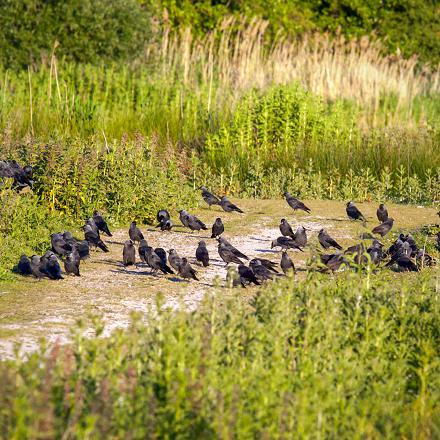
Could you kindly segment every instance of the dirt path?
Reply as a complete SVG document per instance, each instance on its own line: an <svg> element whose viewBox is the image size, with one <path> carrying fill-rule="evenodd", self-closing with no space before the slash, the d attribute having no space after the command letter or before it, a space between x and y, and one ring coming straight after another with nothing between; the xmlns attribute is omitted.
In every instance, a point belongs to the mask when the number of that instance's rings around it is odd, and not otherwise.
<svg viewBox="0 0 440 440"><path fill-rule="evenodd" d="M164 297L165 307L194 309L202 299L204 294L215 285L224 285L226 268L217 251L217 242L210 238L210 230L193 233L178 227L172 232L161 232L157 229L143 227L143 231L150 246L168 249L175 248L180 256L186 256L198 273L200 281L187 282L174 275L152 275L147 267L125 269L121 264L123 243L128 237L128 228L117 230L107 241L110 253L93 252L91 259L81 265L81 277L70 277L58 282L47 280L37 281L30 278L19 278L17 282L0 285L0 358L11 356L17 343L21 344L21 352L36 350L39 339L43 336L50 342L68 340L71 326L79 319L86 319L91 315L101 315L105 324L105 335L115 328L129 325L131 311L144 312L155 305L157 296L160 292ZM362 229L360 225L346 221L342 204L335 202L310 202L313 215L295 214L281 201L248 201L239 201L246 211L244 215L223 213L216 210L201 209L194 212L210 226L217 216L221 216L226 226L225 236L238 248L251 258L261 256L278 262L281 254L270 250L270 241L280 235L278 226L280 217L286 217L294 228L300 224L309 229L310 247L315 247L317 231L325 226L343 245L351 244ZM423 217L419 208L413 207L407 209L405 220L407 227L425 223L427 218L435 219L435 211L423 207ZM195 251L200 239L206 240L211 262L208 268L199 267L195 259ZM310 253L291 252L296 267L303 267ZM370 217L374 212L374 206L367 205L364 209Z"/></svg>

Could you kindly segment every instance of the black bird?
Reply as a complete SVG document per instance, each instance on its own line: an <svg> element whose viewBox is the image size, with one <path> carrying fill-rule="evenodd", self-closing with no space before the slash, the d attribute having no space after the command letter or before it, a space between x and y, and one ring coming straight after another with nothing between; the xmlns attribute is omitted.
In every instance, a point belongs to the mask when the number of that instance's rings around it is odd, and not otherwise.
<svg viewBox="0 0 440 440"><path fill-rule="evenodd" d="M93 214L93 219L99 231L100 231L104 232L107 236L112 237L112 235L109 229L107 224L102 215L99 211L95 210Z"/></svg>
<svg viewBox="0 0 440 440"><path fill-rule="evenodd" d="M411 255L409 256L414 256L417 254L418 248L418 247L412 235L411 234L407 234L404 241L408 243L411 249Z"/></svg>
<svg viewBox="0 0 440 440"><path fill-rule="evenodd" d="M302 248L303 246L304 248L307 244L308 238L307 239L306 229L302 226L298 226L296 230L294 235L294 239L297 245Z"/></svg>
<svg viewBox="0 0 440 440"><path fill-rule="evenodd" d="M130 240L125 241L123 249L123 265L126 267L130 265L135 265L135 247L133 242L130 238Z"/></svg>
<svg viewBox="0 0 440 440"><path fill-rule="evenodd" d="M170 215L168 211L166 210L159 210L156 217L158 222L161 223L163 219L164 220L170 220Z"/></svg>
<svg viewBox="0 0 440 440"><path fill-rule="evenodd" d="M392 254L390 251L391 258L389 262L384 266L389 267L396 263L399 258L403 256L408 256L406 257L411 258L412 251L409 243L407 242L402 242L399 237L399 239L394 243L395 246Z"/></svg>
<svg viewBox="0 0 440 440"><path fill-rule="evenodd" d="M279 228L282 235L290 238L295 239L295 235L291 227L291 226L287 220L283 218L280 223Z"/></svg>
<svg viewBox="0 0 440 440"><path fill-rule="evenodd" d="M288 204L294 211L298 210L302 210L308 213L312 212L311 211L305 204L296 198L292 196L287 192L284 192L283 194Z"/></svg>
<svg viewBox="0 0 440 440"><path fill-rule="evenodd" d="M273 275L267 268L262 265L260 260L258 259L252 259L249 265L258 280L261 281L269 280L273 279Z"/></svg>
<svg viewBox="0 0 440 440"><path fill-rule="evenodd" d="M235 267L229 266L227 270L226 281L226 286L230 288L240 286L240 285L244 288L246 287L243 280L241 278Z"/></svg>
<svg viewBox="0 0 440 440"><path fill-rule="evenodd" d="M440 232L438 232L437 235L437 239L436 246L438 251L440 251Z"/></svg>
<svg viewBox="0 0 440 440"><path fill-rule="evenodd" d="M388 232L392 229L393 225L394 219L390 217L385 221L381 224L375 227L372 231L373 234L377 234L382 236L380 237L383 237L388 234Z"/></svg>
<svg viewBox="0 0 440 440"><path fill-rule="evenodd" d="M435 265L435 261L433 257L431 255L427 254L425 250L423 249L419 249L416 255L416 263L419 268L427 267L431 267Z"/></svg>
<svg viewBox="0 0 440 440"><path fill-rule="evenodd" d="M219 243L218 248L218 252L223 261L228 265L230 263L243 264L243 263L228 246L224 243Z"/></svg>
<svg viewBox="0 0 440 440"><path fill-rule="evenodd" d="M380 264L384 257L383 246L378 240L373 240L373 242L371 246L367 249L367 252L373 264L378 265Z"/></svg>
<svg viewBox="0 0 440 440"><path fill-rule="evenodd" d="M20 274L25 276L28 275L32 275L31 261L30 260L25 254L21 255L20 259L16 267L16 272Z"/></svg>
<svg viewBox="0 0 440 440"><path fill-rule="evenodd" d="M342 250L342 247L327 233L325 229L321 229L319 232L318 237L319 243L321 244L324 249L328 249L332 247L333 247L339 250Z"/></svg>
<svg viewBox="0 0 440 440"><path fill-rule="evenodd" d="M99 237L100 235L99 230L93 218L90 218L86 220L86 225L89 225L93 232L95 232Z"/></svg>
<svg viewBox="0 0 440 440"><path fill-rule="evenodd" d="M196 250L196 260L202 263L205 268L209 265L209 254L206 245L205 241L200 241L197 249Z"/></svg>
<svg viewBox="0 0 440 440"><path fill-rule="evenodd" d="M185 257L181 259L181 263L179 266L179 274L182 278L187 279L193 279L197 281L199 281L199 280L196 275L197 273L191 266Z"/></svg>
<svg viewBox="0 0 440 440"><path fill-rule="evenodd" d="M351 220L362 220L365 225L366 221L366 220L362 213L359 210L352 201L349 201L346 206L346 212L348 216Z"/></svg>
<svg viewBox="0 0 440 440"><path fill-rule="evenodd" d="M190 214L186 211L185 210L181 210L180 212L179 210L180 219L183 225L187 227L193 231L196 230L198 231L202 229L202 230L206 230L207 228L205 224L195 216Z"/></svg>
<svg viewBox="0 0 440 440"><path fill-rule="evenodd" d="M231 212L235 211L236 212L243 213L243 211L234 204L230 202L228 198L225 196L224 195L221 199L220 205L225 212Z"/></svg>
<svg viewBox="0 0 440 440"><path fill-rule="evenodd" d="M154 251L155 254L159 256L159 257L165 266L167 263L167 256L166 251L162 248L155 248Z"/></svg>
<svg viewBox="0 0 440 440"><path fill-rule="evenodd" d="M258 258L258 259L264 267L265 267L269 270L275 273L280 273L276 270L277 264L267 259L262 258Z"/></svg>
<svg viewBox="0 0 440 440"><path fill-rule="evenodd" d="M132 221L130 225L129 232L129 236L130 238L134 243L139 242L143 239L144 239L144 236L140 229L137 226L136 222L134 221Z"/></svg>
<svg viewBox="0 0 440 440"><path fill-rule="evenodd" d="M382 223L386 222L388 219L388 212L384 204L380 204L376 212L378 220Z"/></svg>
<svg viewBox="0 0 440 440"><path fill-rule="evenodd" d="M97 247L98 247L105 252L109 252L109 250L105 244L100 238L98 234L92 230L90 225L87 223L84 227L84 232L86 241L92 246Z"/></svg>
<svg viewBox="0 0 440 440"><path fill-rule="evenodd" d="M158 225L157 224L156 228L160 227L161 231L170 231L174 225L172 221L169 219L162 218L162 219Z"/></svg>
<svg viewBox="0 0 440 440"><path fill-rule="evenodd" d="M9 160L5 161L0 161L0 178L13 178L13 188L20 190L27 186L32 187L33 183L33 171L32 166L28 165L23 168L14 160Z"/></svg>
<svg viewBox="0 0 440 440"><path fill-rule="evenodd" d="M243 284L250 284L252 283L256 285L260 285L261 284L258 280L255 274L252 269L242 264L241 263L238 267L239 277L240 275L240 280L243 286L245 285Z"/></svg>
<svg viewBox="0 0 440 440"><path fill-rule="evenodd" d="M223 237L220 237L217 239L218 243L225 245L225 247L231 251L234 255L241 259L244 259L249 260L249 258L243 253L233 246L227 239Z"/></svg>
<svg viewBox="0 0 440 440"><path fill-rule="evenodd" d="M51 252L49 255L48 251L40 260L40 266L41 270L45 272L50 279L57 280L63 279L61 268L58 260L55 254Z"/></svg>
<svg viewBox="0 0 440 440"><path fill-rule="evenodd" d="M280 236L272 241L271 245L271 249L275 248L276 247L281 247L282 250L289 249L289 248L301 250L299 251L303 252L303 250L297 245L296 241L289 238L288 237Z"/></svg>
<svg viewBox="0 0 440 440"><path fill-rule="evenodd" d="M73 251L67 254L64 263L64 268L67 275L72 274L76 276L80 276L79 265L80 267L80 256L76 248L74 248Z"/></svg>
<svg viewBox="0 0 440 440"><path fill-rule="evenodd" d="M325 265L327 269L333 272L337 271L342 265L347 263L345 259L343 254L342 254L338 252L337 253L328 255L323 255L325 254L320 255L320 257L321 263Z"/></svg>
<svg viewBox="0 0 440 440"><path fill-rule="evenodd" d="M139 256L141 260L143 263L147 263L146 256L146 251L148 247L148 244L146 240L144 239L142 239L139 244L138 250Z"/></svg>
<svg viewBox="0 0 440 440"><path fill-rule="evenodd" d="M404 254L402 254L397 257L394 262L398 265L399 269L403 271L411 271L418 272L419 270L415 263L414 263L408 255Z"/></svg>
<svg viewBox="0 0 440 440"><path fill-rule="evenodd" d="M47 274L45 269L42 270L42 266L41 257L40 257L36 255L32 255L30 261L31 271L33 276L39 280L44 277L48 277L48 274Z"/></svg>
<svg viewBox="0 0 440 440"><path fill-rule="evenodd" d="M400 235L395 241L389 248L386 253L387 255L392 256L402 248L404 243ZM402 233L401 235L403 235Z"/></svg>
<svg viewBox="0 0 440 440"><path fill-rule="evenodd" d="M151 268L154 273L155 273L159 270L163 272L165 274L172 274L174 273L168 265L162 261L161 257L155 253L152 247L148 246L146 249L146 258L148 266Z"/></svg>
<svg viewBox="0 0 440 440"><path fill-rule="evenodd" d="M53 252L60 256L64 256L71 252L73 248L73 246L66 241L61 233L53 233L55 234L51 234L51 243Z"/></svg>
<svg viewBox="0 0 440 440"><path fill-rule="evenodd" d="M286 276L289 272L295 272L295 267L293 262L286 251L283 251L280 263L280 266Z"/></svg>
<svg viewBox="0 0 440 440"><path fill-rule="evenodd" d="M220 205L220 199L216 196L207 190L207 188L203 186L199 187L202 191L202 196L205 202L208 204L208 205L210 209L212 205Z"/></svg>
<svg viewBox="0 0 440 440"><path fill-rule="evenodd" d="M222 221L221 218L217 218L214 223L212 227L212 233L211 238L216 238L220 236L224 231L224 226Z"/></svg>
<svg viewBox="0 0 440 440"><path fill-rule="evenodd" d="M85 240L79 240L75 239L69 231L65 231L63 234L63 237L66 242L72 246L72 249L76 249L78 252L80 259L80 260L84 260L90 257L90 248L89 243Z"/></svg>
<svg viewBox="0 0 440 440"><path fill-rule="evenodd" d="M168 261L170 265L174 270L178 272L179 270L179 268L182 262L182 260L178 254L177 253L175 249L171 249L167 252L169 253L168 257Z"/></svg>

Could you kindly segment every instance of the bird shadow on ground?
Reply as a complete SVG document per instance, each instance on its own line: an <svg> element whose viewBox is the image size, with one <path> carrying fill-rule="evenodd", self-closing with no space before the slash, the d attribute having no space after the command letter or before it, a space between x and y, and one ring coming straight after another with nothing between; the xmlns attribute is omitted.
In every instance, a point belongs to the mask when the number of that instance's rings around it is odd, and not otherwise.
<svg viewBox="0 0 440 440"><path fill-rule="evenodd" d="M181 279L183 278L173 277L167 277L166 279L172 282L176 282L179 283L184 282L189 283L189 280Z"/></svg>
<svg viewBox="0 0 440 440"><path fill-rule="evenodd" d="M250 240L261 242L267 242L271 240L269 239L263 239L255 237L251 237L253 236L249 237Z"/></svg>
<svg viewBox="0 0 440 440"><path fill-rule="evenodd" d="M115 273L120 273L130 275L147 276L156 277L156 275L152 273L150 272L152 271L139 271L120 268L121 269L116 269L110 270L110 272Z"/></svg>
<svg viewBox="0 0 440 440"><path fill-rule="evenodd" d="M105 260L99 260L91 261L92 264L101 264L108 265L112 266L121 267L123 266L122 262L115 260L107 259L103 259Z"/></svg>
<svg viewBox="0 0 440 440"><path fill-rule="evenodd" d="M281 251L276 251L269 249L255 249L256 252L263 253L278 253Z"/></svg>
<svg viewBox="0 0 440 440"><path fill-rule="evenodd" d="M110 240L112 241L108 240L105 240L105 243L121 246L125 245L124 244L124 243L116 241Z"/></svg>

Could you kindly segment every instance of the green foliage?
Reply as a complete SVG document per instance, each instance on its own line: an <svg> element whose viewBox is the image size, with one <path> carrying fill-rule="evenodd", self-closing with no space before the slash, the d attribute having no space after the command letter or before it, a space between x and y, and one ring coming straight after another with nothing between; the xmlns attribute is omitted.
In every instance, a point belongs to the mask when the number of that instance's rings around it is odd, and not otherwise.
<svg viewBox="0 0 440 440"><path fill-rule="evenodd" d="M135 0L55 0L51 1L31 0L18 1L6 0L0 3L0 27L2 31L0 42L0 63L6 67L20 68L30 64L38 63L43 59L49 60L55 44L60 46L56 49L58 56L71 60L90 63L100 61L132 59L141 54L149 34L149 19L147 11Z"/></svg>
<svg viewBox="0 0 440 440"><path fill-rule="evenodd" d="M137 315L129 328L115 331L109 338L102 338L103 324L95 319L95 337L88 338L80 327L76 332L72 346L56 346L46 351L44 343L39 353L31 354L27 361L13 360L0 363L0 435L5 438L62 437L67 431L72 438L357 438L435 438L439 435L440 345L440 311L435 278L427 271L415 278L387 273L377 277L361 274L341 274L335 278L313 273L304 281L287 280L270 285L258 292L250 304L234 291L214 292L195 312L164 310L160 304L145 316L147 327Z"/></svg>

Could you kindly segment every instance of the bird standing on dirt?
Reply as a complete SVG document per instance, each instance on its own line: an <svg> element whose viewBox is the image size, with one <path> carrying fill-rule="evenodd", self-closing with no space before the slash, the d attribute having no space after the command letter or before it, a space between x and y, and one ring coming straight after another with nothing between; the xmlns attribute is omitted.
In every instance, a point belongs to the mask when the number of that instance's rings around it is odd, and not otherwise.
<svg viewBox="0 0 440 440"><path fill-rule="evenodd" d="M179 267L179 272L178 272L181 277L185 279L193 279L197 281L199 281L199 280L196 275L197 273L191 266L185 257L183 257L181 263Z"/></svg>
<svg viewBox="0 0 440 440"><path fill-rule="evenodd" d="M46 273L49 278L54 280L58 280L63 279L61 268L58 260L56 256L53 252L49 251L40 259L40 268L42 272Z"/></svg>
<svg viewBox="0 0 440 440"><path fill-rule="evenodd" d="M146 256L146 250L148 246L147 240L143 239L139 242L138 251L138 253L140 258L143 263L147 263Z"/></svg>
<svg viewBox="0 0 440 440"><path fill-rule="evenodd" d="M280 263L280 266L286 276L289 273L294 273L295 271L295 267L293 262L286 251L283 251Z"/></svg>
<svg viewBox="0 0 440 440"><path fill-rule="evenodd" d="M273 275L267 268L262 265L260 260L258 259L253 259L249 264L249 266L252 270L259 281L264 281L273 279Z"/></svg>
<svg viewBox="0 0 440 440"><path fill-rule="evenodd" d="M393 225L394 219L390 217L381 224L372 229L372 233L375 234L381 235L381 237L383 237L388 234L388 232L392 229Z"/></svg>
<svg viewBox="0 0 440 440"><path fill-rule="evenodd" d="M30 257L30 265L32 273L33 276L39 280L40 280L45 277L48 277L47 273L41 268L41 260L40 256L34 255Z"/></svg>
<svg viewBox="0 0 440 440"><path fill-rule="evenodd" d="M193 231L196 230L196 231L205 230L207 229L206 225L199 219L194 215L189 214L188 212L184 210L180 210L179 213L180 219L182 223L185 227L187 227Z"/></svg>
<svg viewBox="0 0 440 440"><path fill-rule="evenodd" d="M214 223L212 227L212 233L211 238L216 238L220 236L224 231L224 225L221 219L222 218L217 218Z"/></svg>
<svg viewBox="0 0 440 440"><path fill-rule="evenodd" d="M343 264L347 264L347 262L343 254L342 255L339 251L334 254L326 255L323 254L319 256L322 264L326 266L326 270L327 269L333 272L337 271Z"/></svg>
<svg viewBox="0 0 440 440"><path fill-rule="evenodd" d="M277 264L267 259L259 257L258 259L264 267L273 272L278 274L279 272L276 270ZM254 258L251 262L255 260Z"/></svg>
<svg viewBox="0 0 440 440"><path fill-rule="evenodd" d="M162 248L155 248L154 251L155 254L159 256L159 257L165 266L167 263L167 256L166 251Z"/></svg>
<svg viewBox="0 0 440 440"><path fill-rule="evenodd" d="M238 267L239 277L240 275L240 280L244 288L245 283L246 284L250 284L252 283L256 285L260 285L261 284L258 280L255 274L252 269L242 264L241 263Z"/></svg>
<svg viewBox="0 0 440 440"><path fill-rule="evenodd" d="M12 178L13 182L12 187L18 190L20 190L27 186L32 187L33 183L33 170L32 166L28 165L23 168L14 160L9 160L5 161L0 161L0 178Z"/></svg>
<svg viewBox="0 0 440 440"><path fill-rule="evenodd" d="M321 229L319 232L318 237L319 242L322 246L324 249L328 249L332 247L333 247L339 250L342 250L342 247L329 235L325 229Z"/></svg>
<svg viewBox="0 0 440 440"><path fill-rule="evenodd" d="M205 241L200 241L196 250L196 260L203 264L204 267L207 267L209 264L209 254L206 245Z"/></svg>
<svg viewBox="0 0 440 440"><path fill-rule="evenodd" d="M352 201L349 201L346 206L346 212L348 216L351 220L362 220L365 225L366 221L366 220L362 213L359 210Z"/></svg>
<svg viewBox="0 0 440 440"><path fill-rule="evenodd" d="M302 210L308 213L312 212L311 211L305 204L296 198L292 196L287 192L284 192L283 194L288 204L294 211L298 210Z"/></svg>
<svg viewBox="0 0 440 440"><path fill-rule="evenodd" d="M383 223L388 220L388 212L384 204L381 203L378 208L376 212L377 217L380 222Z"/></svg>
<svg viewBox="0 0 440 440"><path fill-rule="evenodd" d="M148 265L152 270L153 273L155 273L159 270L163 272L165 274L172 274L174 273L168 265L164 262L160 256L156 254L152 247L148 246L145 253L146 255L146 260Z"/></svg>
<svg viewBox="0 0 440 440"><path fill-rule="evenodd" d="M205 202L208 204L208 205L210 209L212 205L220 205L220 199L216 196L207 190L207 188L203 186L200 187L200 188L202 192L202 196Z"/></svg>
<svg viewBox="0 0 440 440"><path fill-rule="evenodd" d="M23 253L20 258L16 268L16 272L22 275L32 275L32 271L30 259L25 255Z"/></svg>
<svg viewBox="0 0 440 440"><path fill-rule="evenodd" d="M226 263L226 267L229 263L244 264L225 243L219 243L218 248L218 252L223 261Z"/></svg>
<svg viewBox="0 0 440 440"><path fill-rule="evenodd" d="M217 239L218 243L222 244L228 249L236 256L241 259L244 259L248 260L249 258L243 253L233 246L227 239L223 237L220 237Z"/></svg>
<svg viewBox="0 0 440 440"><path fill-rule="evenodd" d="M55 234L51 234L51 243L53 252L54 252L60 256L62 256L66 255L72 251L72 245L70 244L64 239L63 234L59 233L53 233Z"/></svg>
<svg viewBox="0 0 440 440"><path fill-rule="evenodd" d="M175 249L171 249L167 252L169 253L168 257L168 261L171 267L178 272L179 270L180 264L181 266L182 261L181 257L178 255Z"/></svg>
<svg viewBox="0 0 440 440"><path fill-rule="evenodd" d="M74 248L71 252L67 254L65 259L64 266L66 274L72 274L76 276L80 276L79 265L80 267L80 256L76 248Z"/></svg>
<svg viewBox="0 0 440 440"><path fill-rule="evenodd" d="M295 238L295 235L291 227L291 226L287 220L283 218L280 223L279 227L280 231L283 236L289 237L293 239Z"/></svg>
<svg viewBox="0 0 440 440"><path fill-rule="evenodd" d="M94 232L99 236L100 236L98 227L93 219L94 218L91 218L87 219L85 224L88 225L89 225L93 232Z"/></svg>
<svg viewBox="0 0 440 440"><path fill-rule="evenodd" d="M373 240L372 244L367 250L367 252L370 257L373 264L377 265L382 261L384 257L383 246L377 239Z"/></svg>
<svg viewBox="0 0 440 440"><path fill-rule="evenodd" d="M302 248L303 246L304 248L307 244L308 238L307 239L306 229L302 226L298 226L296 230L294 235L294 239L297 245Z"/></svg>
<svg viewBox="0 0 440 440"><path fill-rule="evenodd" d="M130 265L135 265L135 259L136 261L135 252L135 247L133 242L130 238L130 240L125 241L123 249L123 263L125 267L126 267Z"/></svg>
<svg viewBox="0 0 440 440"><path fill-rule="evenodd" d="M229 266L227 270L226 279L226 287L230 288L239 286L241 285L244 289L245 285L235 267Z"/></svg>
<svg viewBox="0 0 440 440"><path fill-rule="evenodd" d="M221 198L220 205L225 212L231 212L235 211L236 212L243 213L243 211L238 207L234 204L230 202L228 198L225 196L224 196Z"/></svg>
<svg viewBox="0 0 440 440"><path fill-rule="evenodd" d="M93 214L93 219L99 231L100 231L106 234L107 236L112 237L112 235L109 229L107 224L102 215L99 211L95 210Z"/></svg>
<svg viewBox="0 0 440 440"><path fill-rule="evenodd" d="M78 240L73 237L70 231L67 231L63 232L63 237L65 241L78 251L79 256L81 261L89 258L90 256L90 248L89 244L87 240Z"/></svg>
<svg viewBox="0 0 440 440"><path fill-rule="evenodd" d="M173 226L173 222L171 221L169 212L166 210L159 210L156 217L157 217L157 221L159 222L156 228L159 228L163 231L167 230L171 230Z"/></svg>
<svg viewBox="0 0 440 440"><path fill-rule="evenodd" d="M139 242L143 239L144 239L144 236L140 229L137 226L137 225L136 221L132 221L130 225L129 232L129 236L130 238L134 243Z"/></svg>
<svg viewBox="0 0 440 440"><path fill-rule="evenodd" d="M109 250L105 244L100 238L98 233L94 232L89 224L84 225L84 232L86 241L90 244L88 245L93 245L94 247L98 247L105 252L109 252Z"/></svg>
<svg viewBox="0 0 440 440"><path fill-rule="evenodd" d="M301 250L299 251L303 252L303 250L297 245L296 241L290 238L282 236L280 236L272 241L271 244L271 249L278 247L281 247L282 250L289 249L289 248Z"/></svg>

